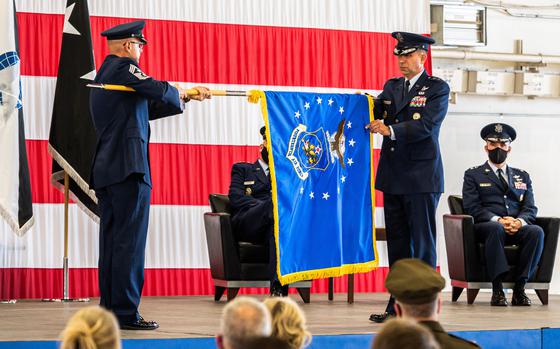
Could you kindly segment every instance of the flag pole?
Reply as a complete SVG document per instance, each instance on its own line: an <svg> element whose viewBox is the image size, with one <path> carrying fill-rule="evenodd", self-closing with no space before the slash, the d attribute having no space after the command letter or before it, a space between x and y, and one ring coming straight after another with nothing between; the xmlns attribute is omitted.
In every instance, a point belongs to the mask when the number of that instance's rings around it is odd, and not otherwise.
<svg viewBox="0 0 560 349"><path fill-rule="evenodd" d="M87 85L87 87L115 91L134 92L136 89L126 86L122 85L108 84L96 84L92 83ZM252 95L251 91L244 91L222 90L209 90L210 94L213 96L235 96L248 97ZM187 95L192 96L197 95L199 92L195 89L187 89L186 92Z"/></svg>
<svg viewBox="0 0 560 349"><path fill-rule="evenodd" d="M88 298L69 298L69 263L68 252L69 246L68 242L69 238L69 223L68 225L69 217L69 176L68 172L64 171L64 244L63 267L63 297L60 299L43 299L43 301L48 302L88 302L91 300Z"/></svg>

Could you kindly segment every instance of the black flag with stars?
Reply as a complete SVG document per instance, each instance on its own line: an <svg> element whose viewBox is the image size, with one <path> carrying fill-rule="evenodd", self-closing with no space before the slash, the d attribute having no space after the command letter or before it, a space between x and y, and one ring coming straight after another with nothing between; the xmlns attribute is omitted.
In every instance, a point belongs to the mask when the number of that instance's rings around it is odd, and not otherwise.
<svg viewBox="0 0 560 349"><path fill-rule="evenodd" d="M52 118L49 139L49 152L53 158L51 181L59 190L64 190L64 172L68 172L70 179L70 190L72 198L93 218L97 220L98 213L95 193L89 186L91 165L94 153L96 141L95 132L89 110L89 89L86 85L94 79L96 71L94 61L88 8L86 0L68 0L66 5L61 52L60 56Z"/></svg>

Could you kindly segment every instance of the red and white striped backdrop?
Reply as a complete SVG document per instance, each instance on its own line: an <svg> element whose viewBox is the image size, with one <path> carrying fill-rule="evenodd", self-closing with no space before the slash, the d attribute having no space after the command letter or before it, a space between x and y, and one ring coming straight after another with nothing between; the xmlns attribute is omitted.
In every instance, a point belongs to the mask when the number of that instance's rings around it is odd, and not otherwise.
<svg viewBox="0 0 560 349"><path fill-rule="evenodd" d="M108 50L99 33L106 28L138 18L147 19L145 34L149 42L139 63L144 71L158 79L179 82L187 86L202 84L218 89L243 90L253 89L351 92L380 90L387 79L399 74L392 52L394 42L389 33L396 30L427 33L429 29L429 0L407 0L321 0L243 1L209 0L203 1L96 0L89 2L96 66L100 65ZM259 128L262 124L259 107L239 98L218 98L202 103L190 102L183 114L153 122L150 153L154 186L147 249L144 295L176 295L209 294L213 291L202 214L209 211L207 199L210 192L227 193L231 164L238 161L254 161L258 154ZM50 184L51 159L47 152L47 146L66 1L18 0L16 4L19 27L25 122L36 225L21 239L0 222L0 298L61 297L63 241L62 237L63 217L62 195ZM97 274L98 226L73 203L70 208L70 257L72 296L97 296ZM384 242L379 242L381 269L356 277L357 292L381 291L387 268ZM377 195L376 226L383 226L382 197ZM326 292L326 282L316 281L314 292ZM345 282L338 282L336 291L343 291Z"/></svg>

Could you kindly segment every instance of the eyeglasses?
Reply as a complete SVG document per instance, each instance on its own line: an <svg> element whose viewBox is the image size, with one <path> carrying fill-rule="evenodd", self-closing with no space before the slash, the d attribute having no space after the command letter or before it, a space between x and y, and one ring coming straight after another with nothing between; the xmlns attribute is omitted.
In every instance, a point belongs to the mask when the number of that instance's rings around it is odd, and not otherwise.
<svg viewBox="0 0 560 349"><path fill-rule="evenodd" d="M145 44L138 42L132 41L128 41L128 43L138 45L139 48L142 49L143 49L143 48Z"/></svg>

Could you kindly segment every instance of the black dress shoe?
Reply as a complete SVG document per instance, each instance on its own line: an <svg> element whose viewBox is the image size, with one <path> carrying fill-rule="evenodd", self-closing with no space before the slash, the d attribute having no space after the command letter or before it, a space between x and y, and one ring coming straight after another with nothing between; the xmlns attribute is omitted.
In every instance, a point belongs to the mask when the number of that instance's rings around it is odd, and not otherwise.
<svg viewBox="0 0 560 349"><path fill-rule="evenodd" d="M512 300L511 299L512 306L529 306L531 305L531 301L525 293L524 289L519 289L521 290L515 290L513 291Z"/></svg>
<svg viewBox="0 0 560 349"><path fill-rule="evenodd" d="M493 293L491 299L491 306L507 306L508 304L507 300L503 291L504 290L499 290L501 291L493 291Z"/></svg>
<svg viewBox="0 0 560 349"><path fill-rule="evenodd" d="M370 321L377 323L382 323L390 319L395 317L397 315L394 313L389 312L385 312L381 314L371 314L369 318Z"/></svg>
<svg viewBox="0 0 560 349"><path fill-rule="evenodd" d="M120 324L120 328L124 330L154 330L158 328L159 328L159 324L157 322L153 321L147 321L140 317L140 319L134 322L128 323L122 323Z"/></svg>
<svg viewBox="0 0 560 349"><path fill-rule="evenodd" d="M288 294L288 286L282 286L278 280L275 280L271 282L270 291L270 296L273 297L280 297L287 296Z"/></svg>

